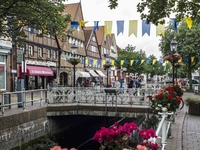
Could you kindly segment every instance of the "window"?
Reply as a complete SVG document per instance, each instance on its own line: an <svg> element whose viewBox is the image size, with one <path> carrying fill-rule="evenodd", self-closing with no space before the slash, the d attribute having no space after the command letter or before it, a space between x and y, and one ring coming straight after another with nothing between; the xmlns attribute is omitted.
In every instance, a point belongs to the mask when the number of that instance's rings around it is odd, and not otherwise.
<svg viewBox="0 0 200 150"><path fill-rule="evenodd" d="M21 45L18 49L20 50L18 51L23 51L24 53L25 54L26 54L25 45L22 46Z"/></svg>
<svg viewBox="0 0 200 150"><path fill-rule="evenodd" d="M33 56L33 46L29 45L28 48L28 52L29 56Z"/></svg>
<svg viewBox="0 0 200 150"><path fill-rule="evenodd" d="M56 51L54 49L52 52L52 58L55 59L56 59Z"/></svg>
<svg viewBox="0 0 200 150"><path fill-rule="evenodd" d="M94 46L92 46L92 51L95 52L96 52L96 47Z"/></svg>
<svg viewBox="0 0 200 150"><path fill-rule="evenodd" d="M50 38L52 36L48 33L47 32L47 37Z"/></svg>
<svg viewBox="0 0 200 150"><path fill-rule="evenodd" d="M6 67L5 62L1 63L0 64L0 89L6 89L6 80L7 82L6 77ZM4 55L3 57L5 57Z"/></svg>
<svg viewBox="0 0 200 150"><path fill-rule="evenodd" d="M107 54L107 49L105 47L103 50L104 55L105 54Z"/></svg>
<svg viewBox="0 0 200 150"><path fill-rule="evenodd" d="M38 47L38 56L40 59L43 55L42 48Z"/></svg>
<svg viewBox="0 0 200 150"><path fill-rule="evenodd" d="M49 49L46 49L46 58L51 58L50 51Z"/></svg>
<svg viewBox="0 0 200 150"><path fill-rule="evenodd" d="M96 41L95 37L93 35L92 40L92 41Z"/></svg>

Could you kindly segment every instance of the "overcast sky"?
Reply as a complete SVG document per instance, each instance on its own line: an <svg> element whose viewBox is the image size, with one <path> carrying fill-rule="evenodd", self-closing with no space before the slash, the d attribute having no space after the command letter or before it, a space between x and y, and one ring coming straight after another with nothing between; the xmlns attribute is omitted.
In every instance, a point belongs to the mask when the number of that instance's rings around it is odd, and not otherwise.
<svg viewBox="0 0 200 150"><path fill-rule="evenodd" d="M110 10L108 7L108 0L81 0L83 13L84 21L90 21L85 25L88 26L92 26L94 25L94 21L99 21L99 25L104 25L104 21L113 21L113 27L112 32L115 33L116 40L119 47L124 48L129 44L133 45L131 46L136 46L136 50L140 50L141 49L145 51L147 55L148 56L152 54L158 58L160 58L161 54L158 47L160 37L156 37L156 28L152 23L150 32L151 36L149 37L146 33L143 37L142 34L142 25L139 12L138 14L136 6L140 0L118 0L119 4L117 8L114 10ZM132 35L128 37L129 20L138 20L138 34L136 38L132 33ZM117 33L116 22L117 20L124 20L124 31L123 35L121 32L117 37ZM69 0L65 3L73 3L80 2L80 0Z"/></svg>

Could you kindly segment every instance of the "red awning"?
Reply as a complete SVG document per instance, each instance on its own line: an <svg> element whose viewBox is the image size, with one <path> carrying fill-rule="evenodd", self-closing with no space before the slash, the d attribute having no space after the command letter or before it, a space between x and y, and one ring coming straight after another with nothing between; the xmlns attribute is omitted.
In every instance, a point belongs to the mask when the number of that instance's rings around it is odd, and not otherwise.
<svg viewBox="0 0 200 150"><path fill-rule="evenodd" d="M52 70L46 67L31 66L28 66L27 64L26 69L26 74L24 75L29 76L54 76L54 75ZM19 67L19 72L20 76L23 76L21 64Z"/></svg>

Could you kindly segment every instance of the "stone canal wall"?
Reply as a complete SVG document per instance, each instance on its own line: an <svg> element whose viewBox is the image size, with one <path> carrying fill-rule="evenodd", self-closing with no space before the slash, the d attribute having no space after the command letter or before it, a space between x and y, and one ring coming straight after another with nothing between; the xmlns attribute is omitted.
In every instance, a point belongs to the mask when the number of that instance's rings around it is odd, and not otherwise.
<svg viewBox="0 0 200 150"><path fill-rule="evenodd" d="M24 143L28 142L37 138L45 135L50 131L49 124L46 114L46 106L45 108L41 108L36 110L28 111L26 111L12 115L8 116L4 116L0 117L0 150L8 150L12 148L16 147Z"/></svg>

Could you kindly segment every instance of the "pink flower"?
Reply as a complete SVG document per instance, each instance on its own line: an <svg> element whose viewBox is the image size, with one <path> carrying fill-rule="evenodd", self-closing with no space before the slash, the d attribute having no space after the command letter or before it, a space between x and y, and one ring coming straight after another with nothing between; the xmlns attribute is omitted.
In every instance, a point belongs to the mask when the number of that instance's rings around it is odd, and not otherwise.
<svg viewBox="0 0 200 150"><path fill-rule="evenodd" d="M67 148L63 148L63 149L59 146L55 146L49 150L69 150ZM70 148L70 150L71 150L71 149ZM75 150L75 149L74 148L74 150Z"/></svg>
<svg viewBox="0 0 200 150"><path fill-rule="evenodd" d="M138 145L137 144L136 150L148 150L146 146Z"/></svg>

